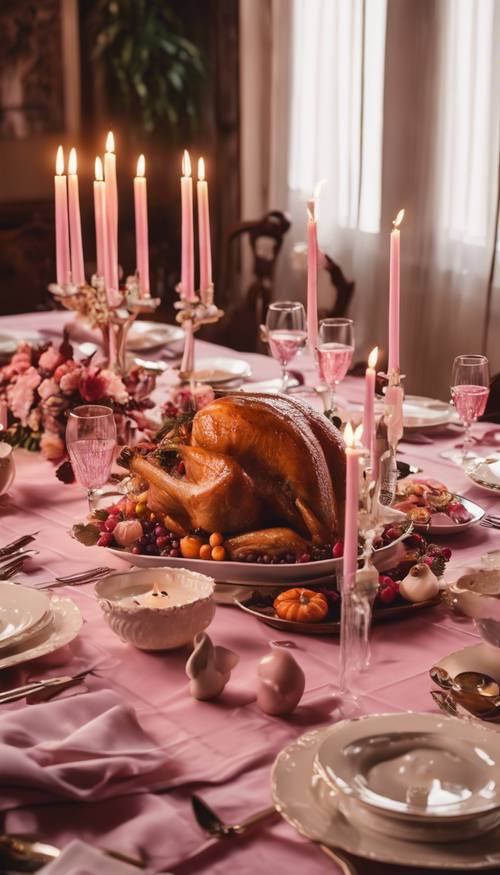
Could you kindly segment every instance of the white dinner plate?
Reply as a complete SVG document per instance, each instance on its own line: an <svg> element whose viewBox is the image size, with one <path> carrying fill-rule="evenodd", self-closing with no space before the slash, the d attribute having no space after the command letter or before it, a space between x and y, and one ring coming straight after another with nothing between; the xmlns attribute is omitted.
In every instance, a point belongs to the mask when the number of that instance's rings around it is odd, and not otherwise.
<svg viewBox="0 0 500 875"><path fill-rule="evenodd" d="M238 378L243 379L251 376L251 369L249 363L242 359L235 359L227 357L215 357L204 359L196 360L195 365L196 368L193 374L194 381L203 383L216 384L228 382Z"/></svg>
<svg viewBox="0 0 500 875"><path fill-rule="evenodd" d="M466 465L465 472L469 479L477 485L486 490L498 494L500 491L500 456L497 454L493 454L483 459L477 459Z"/></svg>
<svg viewBox="0 0 500 875"><path fill-rule="evenodd" d="M257 583L271 585L312 581L331 577L342 569L343 557L308 562L277 565L229 561L221 561L155 556L136 554L112 547L106 548L115 556L139 567L171 567L182 568L208 575L221 583L237 583L243 586L253 586ZM374 552L374 562L377 567L389 568L393 557L397 556L399 543L405 536L406 532L398 539Z"/></svg>
<svg viewBox="0 0 500 875"><path fill-rule="evenodd" d="M407 395L404 400L403 407L403 428L408 431L416 430L420 432L424 432L434 429L442 428L448 425L460 423L455 408L450 404L443 401L422 396ZM343 417L350 417L354 423L361 422L363 406L360 402L349 403L347 407L342 408ZM375 406L376 415L381 416L384 412L384 400L377 399Z"/></svg>
<svg viewBox="0 0 500 875"><path fill-rule="evenodd" d="M127 349L131 351L138 352L156 349L179 341L184 338L184 332L179 326L156 322L148 321L136 321L130 329L127 340Z"/></svg>
<svg viewBox="0 0 500 875"><path fill-rule="evenodd" d="M286 747L278 756L272 769L271 790L274 804L285 820L310 840L342 849L359 857L396 865L448 870L455 869L466 871L496 869L500 866L500 827L472 840L449 843L414 842L395 838L389 829L385 834L360 828L335 807L333 792L327 784L319 779L313 784L313 764L317 751L331 728L306 733L294 743ZM449 718L454 724L458 722L455 718Z"/></svg>
<svg viewBox="0 0 500 875"><path fill-rule="evenodd" d="M371 714L357 719L341 721L332 728L318 748L315 763L320 774L333 788L364 806L387 816L429 822L460 821L500 809L500 735L465 722L431 713Z"/></svg>
<svg viewBox="0 0 500 875"><path fill-rule="evenodd" d="M50 600L46 594L21 585L1 581L0 586L0 648L9 645L22 634L42 622L44 618L50 611Z"/></svg>
<svg viewBox="0 0 500 875"><path fill-rule="evenodd" d="M31 638L11 648L5 649L0 656L0 669L9 668L15 665L23 663L51 653L68 644L78 635L83 622L83 617L78 607L70 598L53 595L50 600L50 606L53 618L52 624L42 630Z"/></svg>

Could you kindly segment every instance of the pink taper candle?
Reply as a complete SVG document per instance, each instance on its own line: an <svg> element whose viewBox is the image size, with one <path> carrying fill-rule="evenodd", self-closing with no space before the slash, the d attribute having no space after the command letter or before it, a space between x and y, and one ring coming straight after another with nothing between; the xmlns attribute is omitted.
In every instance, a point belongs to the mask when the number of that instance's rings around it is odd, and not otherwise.
<svg viewBox="0 0 500 875"><path fill-rule="evenodd" d="M375 442L375 412L374 408L375 396L376 366L378 354L378 347L375 347L371 352L368 359L368 367L365 372L365 389L362 442L365 448L369 451L370 457L370 466L373 478L376 465Z"/></svg>
<svg viewBox="0 0 500 875"><path fill-rule="evenodd" d="M96 246L96 272L99 277L105 278L106 268L106 261L105 257L106 249L106 237L107 239L106 226L105 195L105 187L102 164L100 157L96 157L95 162L94 203Z"/></svg>
<svg viewBox="0 0 500 875"><path fill-rule="evenodd" d="M77 285L83 285L85 281L83 253L80 210L79 199L79 185L77 171L77 159L76 150L72 148L69 155L68 166L68 200L69 216L70 238L71 262L72 280Z"/></svg>
<svg viewBox="0 0 500 875"><path fill-rule="evenodd" d="M400 234L399 227L404 216L404 210L400 210L396 218L393 223L393 229L390 236L390 279L389 302L389 345L388 368L389 372L394 371L398 371L400 367L399 351L400 339Z"/></svg>
<svg viewBox="0 0 500 875"><path fill-rule="evenodd" d="M355 438L351 424L347 423L344 433L344 437L346 445L346 494L343 562L343 590L351 588L354 582L357 569L358 545L358 514L359 492L359 464L360 452L355 447Z"/></svg>
<svg viewBox="0 0 500 875"><path fill-rule="evenodd" d="M182 162L181 193L182 225L181 278L181 297L191 302L195 299L194 278L194 253L193 230L193 196L190 158L188 151L184 150Z"/></svg>
<svg viewBox="0 0 500 875"><path fill-rule="evenodd" d="M107 272L110 288L115 291L119 290L118 277L118 200L117 187L115 146L113 133L109 131L106 141L106 149L104 157L104 172L106 199L106 215L107 235L106 258L108 263Z"/></svg>
<svg viewBox="0 0 500 875"><path fill-rule="evenodd" d="M308 222L307 231L308 258L307 267L307 317L308 339L311 348L315 350L317 343L318 323L317 300L318 254L317 227L315 213L315 199L310 199L307 205Z"/></svg>
<svg viewBox="0 0 500 875"><path fill-rule="evenodd" d="M197 198L198 212L199 244L200 280L200 293L201 299L204 303L208 303L212 281L212 270L211 247L208 190L208 186L205 176L205 167L204 158L199 158L198 165Z"/></svg>
<svg viewBox="0 0 500 875"><path fill-rule="evenodd" d="M67 180L64 174L64 158L62 146L59 146L57 151L56 164L56 173L54 181L55 185L55 221L56 243L56 260L57 282L61 286L68 284L70 277L70 260L68 214L67 185Z"/></svg>
<svg viewBox="0 0 500 875"><path fill-rule="evenodd" d="M136 228L136 265L139 277L139 289L141 297L146 297L150 294L149 273L148 228L147 199L147 184L145 174L145 162L144 155L140 155L137 164L137 174L134 180L135 230Z"/></svg>

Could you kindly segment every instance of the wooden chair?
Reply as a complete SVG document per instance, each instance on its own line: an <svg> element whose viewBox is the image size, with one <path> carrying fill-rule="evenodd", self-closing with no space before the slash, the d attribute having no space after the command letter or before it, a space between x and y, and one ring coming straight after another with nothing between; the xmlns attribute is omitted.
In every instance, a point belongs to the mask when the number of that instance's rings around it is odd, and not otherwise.
<svg viewBox="0 0 500 875"><path fill-rule="evenodd" d="M336 298L334 307L322 315L321 318L338 317L346 317L355 289L355 282L347 280L340 266L329 256L325 253L322 253L323 268L327 271L330 276L332 284L336 290Z"/></svg>
<svg viewBox="0 0 500 875"><path fill-rule="evenodd" d="M223 287L226 297L230 302L228 269L235 242L247 237L252 253L252 280L242 299L232 306L226 306L226 317L212 331L202 334L207 339L228 342L233 347L242 351L255 351L258 346L258 330L273 296L273 287L277 260L283 244L284 238L291 225L289 218L282 212L273 209L259 220L242 222L231 229L226 238L226 263L223 273Z"/></svg>

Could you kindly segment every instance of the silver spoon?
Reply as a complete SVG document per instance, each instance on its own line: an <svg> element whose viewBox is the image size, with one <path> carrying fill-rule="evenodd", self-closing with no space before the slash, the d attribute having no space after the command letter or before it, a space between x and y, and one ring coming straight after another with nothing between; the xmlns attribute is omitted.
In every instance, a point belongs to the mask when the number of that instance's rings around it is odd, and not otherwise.
<svg viewBox="0 0 500 875"><path fill-rule="evenodd" d="M207 803L194 793L191 800L195 818L199 826L209 835L214 838L236 837L242 834L248 829L260 821L274 816L278 813L274 806L267 807L245 819L241 823L232 825L225 824ZM321 850L340 867L343 875L357 875L357 871L341 850L331 848L323 844L318 844Z"/></svg>
<svg viewBox="0 0 500 875"><path fill-rule="evenodd" d="M473 671L464 671L456 675L450 688L455 692L478 695L487 699L497 699L500 695L500 686L495 679L485 673Z"/></svg>

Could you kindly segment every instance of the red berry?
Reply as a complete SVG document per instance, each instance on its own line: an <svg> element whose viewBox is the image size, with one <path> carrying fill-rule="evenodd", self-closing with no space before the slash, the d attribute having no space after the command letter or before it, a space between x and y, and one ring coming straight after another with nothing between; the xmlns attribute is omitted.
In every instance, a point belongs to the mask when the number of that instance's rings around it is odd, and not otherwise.
<svg viewBox="0 0 500 875"><path fill-rule="evenodd" d="M392 578L386 575L380 575L379 577L379 581L380 587L381 589L388 586L391 587L395 588L395 583Z"/></svg>
<svg viewBox="0 0 500 875"><path fill-rule="evenodd" d="M435 557L431 556L424 556L421 561L426 564L430 567L432 567L434 560Z"/></svg>
<svg viewBox="0 0 500 875"><path fill-rule="evenodd" d="M401 533L399 529L393 526L391 526L385 531L384 535L387 540L391 541L396 539L400 537Z"/></svg>
<svg viewBox="0 0 500 875"><path fill-rule="evenodd" d="M169 539L165 536L158 536L156 539L156 543L157 547L161 549L167 545L168 542L169 544Z"/></svg>
<svg viewBox="0 0 500 875"><path fill-rule="evenodd" d="M141 547L137 545L135 545L134 547L133 545L131 552L136 555L142 554L141 553Z"/></svg>
<svg viewBox="0 0 500 875"><path fill-rule="evenodd" d="M378 596L379 595L380 600L385 604L391 604L395 599L397 594L395 588L392 586L385 586L380 589Z"/></svg>
<svg viewBox="0 0 500 875"><path fill-rule="evenodd" d="M449 561L451 557L452 553L451 549L448 547L443 547L441 551L441 554L445 560L445 561Z"/></svg>
<svg viewBox="0 0 500 875"><path fill-rule="evenodd" d="M343 556L344 549L344 545L343 541L339 540L334 545L332 549L332 557L335 558L339 558Z"/></svg>
<svg viewBox="0 0 500 875"><path fill-rule="evenodd" d="M104 532L100 537L97 542L97 545L100 546L106 547L110 545L113 541L113 537L111 533L109 532Z"/></svg>
<svg viewBox="0 0 500 875"><path fill-rule="evenodd" d="M175 548L172 548L169 552L169 556L175 558L177 558L181 555L179 550Z"/></svg>
<svg viewBox="0 0 500 875"><path fill-rule="evenodd" d="M104 524L104 527L107 532L111 533L119 522L119 518L115 515L109 515Z"/></svg>

